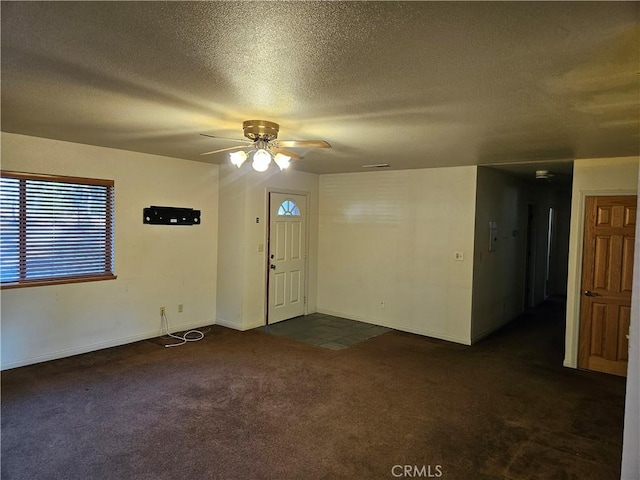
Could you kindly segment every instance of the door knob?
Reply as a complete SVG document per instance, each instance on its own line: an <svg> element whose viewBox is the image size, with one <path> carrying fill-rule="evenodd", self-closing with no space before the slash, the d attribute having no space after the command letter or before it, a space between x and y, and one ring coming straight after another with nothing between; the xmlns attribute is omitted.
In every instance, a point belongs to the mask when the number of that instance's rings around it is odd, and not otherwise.
<svg viewBox="0 0 640 480"><path fill-rule="evenodd" d="M274 270L276 269L276 265L275 264L271 264L270 267L270 269Z"/></svg>
<svg viewBox="0 0 640 480"><path fill-rule="evenodd" d="M592 297L593 297L600 295L596 293L589 290L585 290L584 293L585 296Z"/></svg>

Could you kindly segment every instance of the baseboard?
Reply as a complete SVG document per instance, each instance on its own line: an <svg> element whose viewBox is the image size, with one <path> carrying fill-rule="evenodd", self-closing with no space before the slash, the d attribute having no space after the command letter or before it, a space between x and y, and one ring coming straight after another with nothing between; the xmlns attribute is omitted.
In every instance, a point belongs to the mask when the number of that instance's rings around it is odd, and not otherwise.
<svg viewBox="0 0 640 480"><path fill-rule="evenodd" d="M264 326L264 321L262 320L253 323L248 325L240 324L242 323L235 322L220 318L217 318L214 324L229 328L239 331L245 331Z"/></svg>
<svg viewBox="0 0 640 480"><path fill-rule="evenodd" d="M245 326L244 330L249 330L260 327L264 326L265 324L264 320L262 320L256 323L257 322L255 322L247 326Z"/></svg>
<svg viewBox="0 0 640 480"><path fill-rule="evenodd" d="M220 318L216 318L215 324L218 325L240 331L244 330L242 326L242 324Z"/></svg>
<svg viewBox="0 0 640 480"><path fill-rule="evenodd" d="M139 334L105 341L79 347L75 347L15 361L0 364L0 371L2 371L25 366L91 352L132 343L157 337L163 333L158 329ZM201 321L196 323L184 324L177 326L172 326L170 330L173 333L204 327L212 323L204 324Z"/></svg>
<svg viewBox="0 0 640 480"><path fill-rule="evenodd" d="M479 333L478 335L473 335L471 340L471 344L474 344L487 337L501 328L515 320L523 314L525 310L524 310L514 315L514 316L503 322L492 326ZM541 302L538 304L536 306L540 304Z"/></svg>
<svg viewBox="0 0 640 480"><path fill-rule="evenodd" d="M335 316L377 325L419 335L465 345L471 345L470 339L453 336L439 332L430 330L413 328L395 324L391 322L386 322L379 320L373 322L370 318L338 312L326 309L318 308L318 313Z"/></svg>
<svg viewBox="0 0 640 480"><path fill-rule="evenodd" d="M515 319L516 318L509 320L504 323L494 326L491 327L485 330L479 334L474 336L471 340L471 344L474 344L487 337L498 330L506 325Z"/></svg>

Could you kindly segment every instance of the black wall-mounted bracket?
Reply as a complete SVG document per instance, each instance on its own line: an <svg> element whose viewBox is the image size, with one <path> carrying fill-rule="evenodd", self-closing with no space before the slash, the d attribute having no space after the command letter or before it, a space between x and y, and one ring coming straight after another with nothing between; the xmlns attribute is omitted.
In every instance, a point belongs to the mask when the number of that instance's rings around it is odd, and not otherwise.
<svg viewBox="0 0 640 480"><path fill-rule="evenodd" d="M144 207L143 214L143 224L162 225L198 225L201 221L201 211L190 208L168 207L158 206Z"/></svg>

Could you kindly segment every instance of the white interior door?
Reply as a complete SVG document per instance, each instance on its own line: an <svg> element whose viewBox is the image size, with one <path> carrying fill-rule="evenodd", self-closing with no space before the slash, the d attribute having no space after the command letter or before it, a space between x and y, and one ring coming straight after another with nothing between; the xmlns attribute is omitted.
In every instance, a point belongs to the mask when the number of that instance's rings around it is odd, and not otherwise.
<svg viewBox="0 0 640 480"><path fill-rule="evenodd" d="M306 244L305 233L306 197L302 195L286 194L271 192L270 197L269 238L268 323L271 324L304 314L305 292L305 282Z"/></svg>

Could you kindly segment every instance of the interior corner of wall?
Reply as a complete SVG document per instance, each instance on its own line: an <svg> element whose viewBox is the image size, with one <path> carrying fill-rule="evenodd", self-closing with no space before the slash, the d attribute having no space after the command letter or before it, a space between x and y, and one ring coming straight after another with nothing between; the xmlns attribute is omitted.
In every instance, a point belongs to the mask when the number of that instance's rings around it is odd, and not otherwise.
<svg viewBox="0 0 640 480"><path fill-rule="evenodd" d="M215 325L219 325L225 327L230 328L234 330L243 331L241 323L224 319L218 316L217 316L215 320Z"/></svg>

